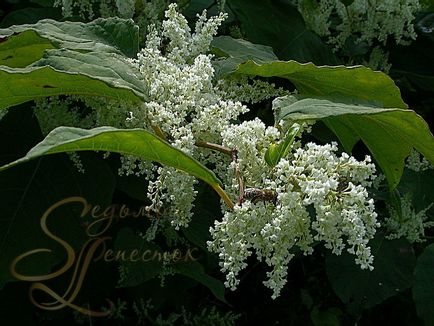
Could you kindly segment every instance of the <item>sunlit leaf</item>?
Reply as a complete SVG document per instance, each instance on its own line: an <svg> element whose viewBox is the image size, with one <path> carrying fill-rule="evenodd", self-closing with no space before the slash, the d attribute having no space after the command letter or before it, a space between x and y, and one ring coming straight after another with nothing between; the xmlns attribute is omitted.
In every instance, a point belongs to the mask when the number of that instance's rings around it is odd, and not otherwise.
<svg viewBox="0 0 434 326"><path fill-rule="evenodd" d="M1 171L45 155L75 151L106 151L135 156L145 160L151 160L166 165L171 166L190 174L206 182L211 185L217 185L219 181L213 172L191 157L180 150L173 147L163 140L148 131L141 129L118 129L110 127L101 127L89 130L70 127L58 127L48 134L45 139L30 150L26 156L4 166L0 167Z"/></svg>

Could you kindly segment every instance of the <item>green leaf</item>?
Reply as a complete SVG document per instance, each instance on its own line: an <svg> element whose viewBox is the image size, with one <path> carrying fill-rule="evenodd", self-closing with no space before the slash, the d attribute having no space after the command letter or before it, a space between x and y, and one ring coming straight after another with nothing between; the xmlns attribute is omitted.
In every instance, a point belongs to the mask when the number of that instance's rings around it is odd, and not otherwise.
<svg viewBox="0 0 434 326"><path fill-rule="evenodd" d="M403 172L405 158L409 155L410 151L414 148L424 155L430 162L434 163L434 139L426 122L412 110L390 109L333 102L321 99L304 99L294 102L294 97L283 97L275 100L272 104L277 111L277 119L290 119L295 121L312 120L322 120L338 137L346 150L350 152L357 141L362 140L371 152L388 179L390 187L394 188L398 184Z"/></svg>
<svg viewBox="0 0 434 326"><path fill-rule="evenodd" d="M9 12L3 19L0 24L0 28L5 28L9 27L13 25L30 24L34 24L41 20L49 18L50 19L61 20L62 16L60 8L56 8L50 7L42 8L26 7L28 8L19 9Z"/></svg>
<svg viewBox="0 0 434 326"><path fill-rule="evenodd" d="M51 42L47 39L40 37L34 30L29 30L23 32L18 35L12 35L8 37L6 42L2 36L0 36L0 65L3 65L14 68L19 67L25 67L41 58L45 50L54 48Z"/></svg>
<svg viewBox="0 0 434 326"><path fill-rule="evenodd" d="M400 239L396 240L386 240L382 235L377 235L370 243L372 253L374 256L374 271L362 270L354 261L354 256L347 253L338 256L328 253L326 257L326 266L328 278L335 292L344 303L349 304L349 308L355 312L359 313L363 310L374 306L408 288L412 285L413 271L416 261L412 246L405 240Z"/></svg>
<svg viewBox="0 0 434 326"><path fill-rule="evenodd" d="M206 274L202 265L195 261L186 262L178 263L174 266L175 270L181 274L191 278L197 281L205 286L211 290L215 297L221 301L226 303L225 296L225 288L223 283L219 280Z"/></svg>
<svg viewBox="0 0 434 326"><path fill-rule="evenodd" d="M138 50L138 28L129 20L124 20L117 18L98 19L90 23L58 22L51 20L44 20L32 25L20 25L0 30L0 108L4 108L42 97L75 94L89 96L98 96L138 101L146 98L146 90L141 76L127 61L125 55L134 56Z"/></svg>
<svg viewBox="0 0 434 326"><path fill-rule="evenodd" d="M423 171L416 172L416 171L405 169L398 188L401 194L410 193L412 194L412 203L414 207L416 212L418 212L428 207L432 203L434 202L434 170L430 169Z"/></svg>
<svg viewBox="0 0 434 326"><path fill-rule="evenodd" d="M15 25L5 29L0 29L0 65L7 65L11 67L24 67L40 59L44 49L61 48L84 52L113 53L121 54L131 57L135 56L139 49L139 44L138 27L134 25L133 20L125 20L118 18L109 18L105 19L98 19L90 23L72 22L59 22L49 19L42 20L35 24Z"/></svg>
<svg viewBox="0 0 434 326"><path fill-rule="evenodd" d="M235 39L229 36L220 36L213 39L211 45L215 53L219 55L238 59L242 62L249 60L254 60L257 62L265 62L278 60L271 47L252 43L243 39Z"/></svg>
<svg viewBox="0 0 434 326"><path fill-rule="evenodd" d="M75 151L107 151L136 156L145 160L149 160L153 161L176 168L192 175L204 181L213 186L219 184L219 181L213 172L191 157L180 150L173 147L162 139L143 129L118 129L110 127L101 127L89 130L70 127L58 127L48 134L45 139L30 150L25 157L8 164L0 167L0 171L7 169L14 166L45 155Z"/></svg>
<svg viewBox="0 0 434 326"><path fill-rule="evenodd" d="M40 98L59 95L76 94L87 96L99 96L123 100L137 101L140 95L129 88L129 84L120 79L116 79L112 70L113 77L107 76L96 77L72 72L63 72L47 66L43 67L16 68L0 67L0 109L6 108ZM103 74L111 72L107 67L100 67L99 71L95 70L95 74L98 72ZM118 85L116 89L113 84ZM75 60L70 60L71 64Z"/></svg>
<svg viewBox="0 0 434 326"><path fill-rule="evenodd" d="M265 154L265 160L270 167L273 167L277 165L282 157L286 156L290 150L295 137L300 130L300 124L294 124L288 131L283 141L282 141L277 144L271 144L267 150Z"/></svg>
<svg viewBox="0 0 434 326"><path fill-rule="evenodd" d="M249 76L272 77L279 77L287 79L295 85L300 95L307 97L322 97L327 99L339 101L339 100L360 102L381 107L400 108L408 108L401 98L399 90L390 77L383 73L375 71L362 66L347 67L343 66L316 66L312 63L302 64L295 61L273 61L265 63L257 63L251 60L241 63L239 59L235 57L216 62L217 70L220 74L244 74Z"/></svg>
<svg viewBox="0 0 434 326"><path fill-rule="evenodd" d="M426 325L430 325L434 324L434 313L433 309L434 303L434 276L433 272L434 268L434 243L425 248L422 254L418 257L414 275L413 297L418 316L423 319Z"/></svg>
<svg viewBox="0 0 434 326"><path fill-rule="evenodd" d="M112 87L130 89L134 92L137 97L146 98L145 93L145 85L142 80L142 76L129 64L123 56L112 53L101 53L97 52L83 53L65 49L59 50L49 50L45 56L40 60L34 63L33 66L41 67L48 66L65 73L86 75L95 79L102 80Z"/></svg>
<svg viewBox="0 0 434 326"><path fill-rule="evenodd" d="M249 41L256 43L267 45L272 47L279 58L285 60L293 59L302 62L313 62L317 64L329 64L334 65L339 63L337 59L329 47L325 45L318 35L307 29L301 16L295 7L291 6L288 1L256 0L227 0L227 5L234 13L240 22L243 30Z"/></svg>

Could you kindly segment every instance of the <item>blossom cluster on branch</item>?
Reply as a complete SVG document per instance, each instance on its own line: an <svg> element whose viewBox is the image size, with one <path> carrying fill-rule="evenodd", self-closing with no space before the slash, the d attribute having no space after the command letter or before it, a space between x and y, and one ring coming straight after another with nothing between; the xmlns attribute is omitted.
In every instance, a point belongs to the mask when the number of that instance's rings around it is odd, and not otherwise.
<svg viewBox="0 0 434 326"><path fill-rule="evenodd" d="M399 198L399 203L398 207L388 205L387 210L388 208L389 215L385 220L384 225L389 233L387 238L390 239L406 238L410 243L419 242L425 242L425 229L434 227L434 222L428 220L427 211L434 205L432 204L416 213L416 211L412 204L412 197L410 193L407 193Z"/></svg>
<svg viewBox="0 0 434 326"><path fill-rule="evenodd" d="M53 6L62 8L62 13L65 18L70 18L75 16L79 16L82 18L91 20L96 18L119 17L126 19L133 19L142 32L142 36L146 34L147 26L151 24L158 24L161 20L163 14L170 2L169 0L55 0ZM182 0L177 2L183 2Z"/></svg>
<svg viewBox="0 0 434 326"><path fill-rule="evenodd" d="M388 61L388 54L384 47L388 41L393 40L398 44L408 45L417 37L413 22L417 13L422 7L419 0L356 0L352 1L336 0L291 0L301 14L308 28L326 39L329 44L333 46L335 52L350 48L353 44L358 47L359 53L363 47L371 48L365 61L351 63L362 63L374 69L379 69L387 72L390 68Z"/></svg>
<svg viewBox="0 0 434 326"><path fill-rule="evenodd" d="M207 54L219 26L226 17L224 13L208 19L205 11L199 16L193 32L185 18L178 12L176 4L170 4L165 14L166 18L159 27L149 27L144 49L139 52L136 59L124 59L140 73L148 100L141 104L80 97L53 98L38 102L35 111L45 134L58 125L84 126L89 127L108 125L121 128L141 128L154 132L174 146L213 168L225 185L225 189L233 201L237 203L233 209L222 206L224 215L211 229L212 240L208 244L208 249L219 254L222 272L227 273L227 286L235 290L240 271L247 266L246 259L253 254L271 268L265 285L273 290L273 298L277 297L286 281L288 263L298 250L305 254L312 254L315 244L322 243L335 254L340 254L344 249L355 255L355 263L366 269L372 269L373 258L368 243L373 237L378 224L373 202L367 192L376 171L368 156L360 162L345 153L338 155L337 144L319 145L311 143L303 145L299 139L289 152L274 166L270 166L264 158L267 149L282 140L292 122L277 122L276 126L267 126L258 118L240 123L240 115L249 111L245 103L255 103L289 93L266 82L243 77L215 80L211 54ZM172 225L177 229L187 226L193 216L192 211L197 192L195 178L173 168L142 161L136 157L122 156L120 174L147 175L148 210L171 216ZM273 194L272 198L247 196L247 192ZM88 110L80 111L75 108L76 101L82 103Z"/></svg>
<svg viewBox="0 0 434 326"><path fill-rule="evenodd" d="M357 36L361 42L365 42L369 45L378 42L384 45L389 37L393 37L397 44L404 44L416 38L413 22L415 15L421 8L419 0L355 0L348 4L341 0L319 0L315 1L307 0L294 0L307 25L319 35L328 37L328 41L338 49L342 48L347 40L351 36ZM334 23L334 17L337 18L338 23Z"/></svg>
<svg viewBox="0 0 434 326"><path fill-rule="evenodd" d="M222 221L217 221L211 230L212 240L208 242L208 249L219 254L222 271L227 273L226 285L234 290L239 282L238 276L241 270L245 268L247 258L255 253L258 259L266 262L271 268L265 285L273 290L273 298L277 297L286 281L288 263L299 249L304 255L313 253L314 241L320 241L334 253L339 255L345 247L349 253L356 255L355 262L363 269L373 269L373 259L368 242L372 239L379 224L377 220L373 200L369 199L366 187L370 186L374 177L375 167L367 156L364 161L358 161L346 154L336 155L337 143L322 146L311 142L295 150L273 167L269 167L264 160L265 150L272 141L279 138L279 133L275 127L266 127L259 119L232 126L225 134L224 144L236 146L239 160L232 163L243 176L246 186L262 189L269 189L276 192L276 200L268 202L248 199L236 205L234 210L227 210ZM234 193L238 188L238 180L233 172L231 182ZM313 216L309 213L313 209Z"/></svg>

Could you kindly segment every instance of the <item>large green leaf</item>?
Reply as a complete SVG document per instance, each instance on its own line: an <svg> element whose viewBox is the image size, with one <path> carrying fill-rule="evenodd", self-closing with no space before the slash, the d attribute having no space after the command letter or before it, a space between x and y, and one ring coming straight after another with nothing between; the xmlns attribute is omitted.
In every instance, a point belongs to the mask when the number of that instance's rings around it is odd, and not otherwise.
<svg viewBox="0 0 434 326"><path fill-rule="evenodd" d="M35 99L51 96L70 94L77 94L87 96L99 96L118 99L135 100L136 98L133 92L127 89L119 89L113 88L104 82L85 75L65 73L54 69L50 67L38 67L24 68L19 70L5 67L0 67L0 109L6 108Z"/></svg>
<svg viewBox="0 0 434 326"><path fill-rule="evenodd" d="M433 312L434 301L434 243L425 248L422 254L418 257L414 275L413 296L418 315L424 320L426 325L430 325L434 324L434 310Z"/></svg>
<svg viewBox="0 0 434 326"><path fill-rule="evenodd" d="M285 60L296 60L302 62L313 62L317 64L329 64L334 65L339 63L329 47L324 44L319 36L307 29L301 16L295 7L291 6L288 1L264 0L227 0L226 3L229 8L236 16L241 23L242 28L249 40L253 42L271 46L279 58Z"/></svg>
<svg viewBox="0 0 434 326"><path fill-rule="evenodd" d="M412 203L416 212L420 211L427 208L430 204L434 202L434 170L432 169L417 172L409 169L405 169L399 185L398 190L403 194L408 193L412 194Z"/></svg>
<svg viewBox="0 0 434 326"><path fill-rule="evenodd" d="M44 20L32 25L13 26L8 29L0 30L0 108L4 108L42 97L75 94L87 96L98 96L128 100L143 100L146 96L146 90L141 76L127 61L125 55L134 56L138 50L138 30L131 20L126 21L118 18L98 19L90 23L57 22L52 20Z"/></svg>
<svg viewBox="0 0 434 326"><path fill-rule="evenodd" d="M125 20L118 18L110 18L106 19L98 19L90 23L72 22L58 22L50 19L42 20L34 24L15 25L5 29L0 29L0 65L6 65L12 67L24 67L40 59L46 49L57 48L64 48L79 51L91 52L91 51L123 54L130 57L134 56L138 52L139 44L138 27L134 25L133 20Z"/></svg>
<svg viewBox="0 0 434 326"><path fill-rule="evenodd" d="M223 56L227 56L238 59L242 62L249 60L255 60L255 62L265 62L278 60L271 47L252 43L243 39L235 39L229 36L220 36L213 39L211 45L216 54Z"/></svg>
<svg viewBox="0 0 434 326"><path fill-rule="evenodd" d="M333 102L328 100L311 98L294 101L294 97L289 96L275 99L273 105L277 112L277 120L288 119L299 121L306 120L323 120L326 124L337 136L347 151L351 151L357 141L362 140L371 152L385 174L392 188L396 187L402 175L405 159L413 147L424 155L429 161L434 163L434 139L426 122L412 110L394 109L386 109L361 105L348 104Z"/></svg>
<svg viewBox="0 0 434 326"><path fill-rule="evenodd" d="M105 82L112 87L129 89L133 91L137 97L145 98L145 86L139 73L131 65L127 63L126 58L118 54L98 52L82 53L65 49L60 50L49 50L44 57L32 65L40 67L49 66L55 69L66 73L86 75Z"/></svg>
<svg viewBox="0 0 434 326"><path fill-rule="evenodd" d="M118 129L110 127L101 127L89 130L70 127L58 127L48 134L45 139L30 150L25 157L8 164L0 167L0 171L4 170L16 165L45 155L75 151L107 151L136 156L146 160L154 161L166 165L171 166L190 174L206 182L212 186L218 185L219 181L213 172L191 157L180 150L173 147L162 139L147 131L142 129Z"/></svg>
<svg viewBox="0 0 434 326"><path fill-rule="evenodd" d="M326 267L329 280L335 292L344 303L349 304L349 308L358 314L363 309L372 307L382 302L386 299L408 288L412 285L413 271L416 261L412 247L407 241L401 239L392 241L386 240L383 236L377 235L370 243L374 257L374 271L361 270L354 262L354 256L345 253L340 256L328 254L326 258Z"/></svg>
<svg viewBox="0 0 434 326"><path fill-rule="evenodd" d="M7 28L13 25L34 24L44 19L62 20L61 8L54 8L50 5L49 7L41 8L28 7L11 11L3 18L0 24L0 28Z"/></svg>
<svg viewBox="0 0 434 326"><path fill-rule="evenodd" d="M54 47L52 43L47 39L40 37L34 30L28 30L16 35L11 35L5 40L6 37L0 37L0 65L16 68L17 67L24 67L40 59L46 49L53 49Z"/></svg>
<svg viewBox="0 0 434 326"><path fill-rule="evenodd" d="M381 107L402 108L408 108L401 98L399 89L387 75L362 66L354 66L350 67L340 66L316 66L311 63L302 64L295 61L272 61L264 63L257 62L250 60L245 62L237 56L230 56L228 59L220 61L215 64L217 73L222 75L229 74L244 74L249 76L272 77L280 77L290 80L296 87L300 94L306 97L313 97L318 96L330 99L344 99L347 101L362 101L369 104ZM220 51L225 52L225 48L221 47Z"/></svg>

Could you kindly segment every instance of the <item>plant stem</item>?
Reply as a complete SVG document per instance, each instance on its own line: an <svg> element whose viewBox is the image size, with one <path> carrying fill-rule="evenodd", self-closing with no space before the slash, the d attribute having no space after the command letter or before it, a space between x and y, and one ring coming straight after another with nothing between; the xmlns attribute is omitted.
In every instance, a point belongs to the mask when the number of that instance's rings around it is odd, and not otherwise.
<svg viewBox="0 0 434 326"><path fill-rule="evenodd" d="M151 125L151 128L154 130L155 134L164 140L167 141L167 139L160 127L158 126Z"/></svg>
<svg viewBox="0 0 434 326"><path fill-rule="evenodd" d="M216 184L211 186L213 187L213 188L219 195L224 201L229 208L232 209L233 209L234 205L233 203L227 194L220 186L221 185Z"/></svg>
<svg viewBox="0 0 434 326"><path fill-rule="evenodd" d="M241 174L238 168L237 163L237 155L238 153L236 149L233 149L231 152L231 158L235 165L235 175L238 181L239 187L239 198L238 203L240 204L243 202L244 198L244 182Z"/></svg>
<svg viewBox="0 0 434 326"><path fill-rule="evenodd" d="M221 152L230 156L231 156L232 152L232 150L231 149L224 146L218 144L212 143L205 141L197 141L195 144L196 146L201 147L207 148Z"/></svg>
<svg viewBox="0 0 434 326"><path fill-rule="evenodd" d="M201 147L208 148L225 154L230 156L232 160L236 164L237 158L237 150L228 148L222 145L217 144L204 141L197 141L195 146ZM233 209L234 205L231 200L223 189L218 185L213 186L214 189L231 209ZM239 186L239 190L240 196L238 202L242 202L242 200L244 193L244 183L240 172L239 171L237 166L235 165L235 174L238 180Z"/></svg>
<svg viewBox="0 0 434 326"><path fill-rule="evenodd" d="M235 163L235 174L238 181L239 187L239 198L238 203L242 202L244 194L244 184L242 176L236 164L237 160L237 149L231 149L221 145L204 141L197 141L195 146L207 148L221 152L230 156L232 161ZM218 192L221 197L232 210L234 205L222 188L218 187L219 188L213 187Z"/></svg>

